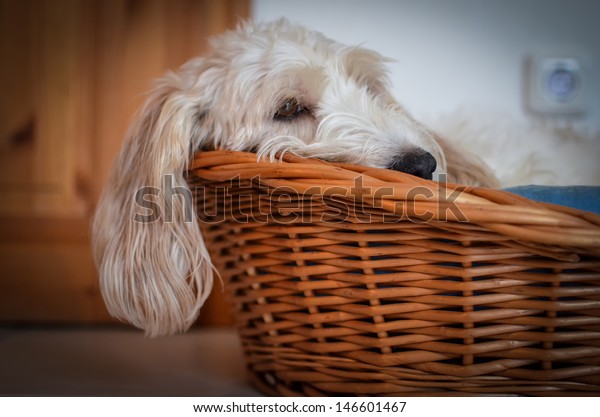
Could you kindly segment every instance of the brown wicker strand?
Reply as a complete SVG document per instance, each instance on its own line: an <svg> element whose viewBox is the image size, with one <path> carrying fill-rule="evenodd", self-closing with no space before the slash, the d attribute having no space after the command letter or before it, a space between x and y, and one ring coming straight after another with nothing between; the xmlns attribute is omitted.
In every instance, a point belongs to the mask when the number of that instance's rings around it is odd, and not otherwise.
<svg viewBox="0 0 600 417"><path fill-rule="evenodd" d="M277 162L258 161L255 154L229 151L199 152L190 166L188 181L194 190L202 230L233 307L251 381L264 393L276 395L600 395L600 216L578 210L535 202L503 191L432 182L393 171L304 159L287 153Z"/></svg>

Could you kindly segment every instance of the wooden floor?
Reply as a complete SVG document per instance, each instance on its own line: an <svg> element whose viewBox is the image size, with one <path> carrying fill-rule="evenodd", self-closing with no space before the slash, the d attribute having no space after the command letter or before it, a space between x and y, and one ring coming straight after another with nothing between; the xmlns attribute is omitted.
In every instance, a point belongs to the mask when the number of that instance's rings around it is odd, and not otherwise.
<svg viewBox="0 0 600 417"><path fill-rule="evenodd" d="M134 330L106 328L97 329L85 328L34 329L0 327L0 396L227 396L244 397L261 395L246 382L239 342L235 331L228 329L198 329L182 335L156 339L145 338L142 333Z"/></svg>

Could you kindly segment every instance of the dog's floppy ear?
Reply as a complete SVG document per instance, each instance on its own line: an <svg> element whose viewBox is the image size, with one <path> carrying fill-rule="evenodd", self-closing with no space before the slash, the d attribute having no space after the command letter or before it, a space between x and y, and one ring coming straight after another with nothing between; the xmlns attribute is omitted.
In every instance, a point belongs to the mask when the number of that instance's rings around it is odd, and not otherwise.
<svg viewBox="0 0 600 417"><path fill-rule="evenodd" d="M193 152L206 137L206 132L201 132L200 119L206 110L204 101L208 92L198 90L200 83L191 76L199 62L176 74L171 73L159 81L129 130L122 149L113 167L98 206L93 225L93 244L94 256L100 277L101 290L109 312L114 316L145 330L149 336L164 335L186 330L194 321L211 290L213 281L213 268L199 229L193 206L192 196L185 181L184 174Z"/></svg>

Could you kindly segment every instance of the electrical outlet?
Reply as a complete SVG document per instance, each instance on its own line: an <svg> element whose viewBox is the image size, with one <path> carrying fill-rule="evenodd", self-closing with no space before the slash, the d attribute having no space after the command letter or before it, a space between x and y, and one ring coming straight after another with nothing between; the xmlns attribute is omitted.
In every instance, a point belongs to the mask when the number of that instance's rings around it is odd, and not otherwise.
<svg viewBox="0 0 600 417"><path fill-rule="evenodd" d="M526 79L525 102L530 111L546 115L580 115L586 112L585 88L586 84L585 70L582 59L576 56L556 55L548 55L544 56L532 56L527 60L525 75Z"/></svg>

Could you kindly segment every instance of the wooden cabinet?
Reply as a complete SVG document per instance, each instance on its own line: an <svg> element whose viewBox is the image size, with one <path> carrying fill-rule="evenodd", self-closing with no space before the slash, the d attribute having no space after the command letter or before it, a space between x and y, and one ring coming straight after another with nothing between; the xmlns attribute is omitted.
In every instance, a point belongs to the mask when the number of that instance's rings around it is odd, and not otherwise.
<svg viewBox="0 0 600 417"><path fill-rule="evenodd" d="M0 0L0 234L0 322L100 322L109 320L100 296L90 248L90 220L100 191L129 123L155 78L202 53L210 36L235 26L238 20L249 16L249 0L209 1L187 0ZM218 305L214 313L203 314L204 322L224 322Z"/></svg>

